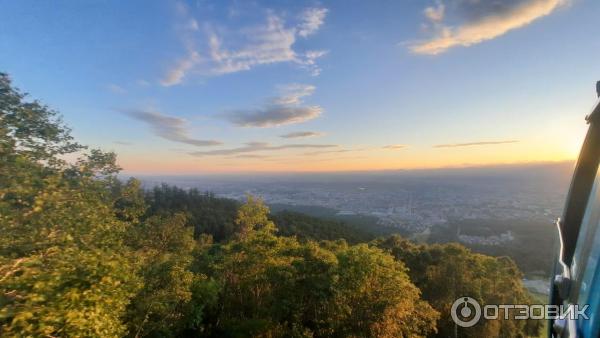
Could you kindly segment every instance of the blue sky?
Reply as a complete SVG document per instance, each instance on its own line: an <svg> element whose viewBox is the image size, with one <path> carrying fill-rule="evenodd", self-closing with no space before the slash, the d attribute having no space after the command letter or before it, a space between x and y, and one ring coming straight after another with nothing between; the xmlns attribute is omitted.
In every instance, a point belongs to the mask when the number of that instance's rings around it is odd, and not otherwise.
<svg viewBox="0 0 600 338"><path fill-rule="evenodd" d="M0 70L10 74L16 85L62 113L79 141L118 153L121 165L129 172L160 173L192 173L238 171L321 171L420 168L562 160L573 158L585 130L583 118L595 100L594 84L600 77L597 56L600 51L597 22L600 2L588 0L429 0L389 1L124 1L0 1Z"/></svg>

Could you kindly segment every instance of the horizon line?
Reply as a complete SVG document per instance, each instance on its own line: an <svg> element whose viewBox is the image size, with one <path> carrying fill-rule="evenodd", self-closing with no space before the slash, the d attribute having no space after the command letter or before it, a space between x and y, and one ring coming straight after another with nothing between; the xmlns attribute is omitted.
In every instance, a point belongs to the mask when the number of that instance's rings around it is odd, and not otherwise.
<svg viewBox="0 0 600 338"><path fill-rule="evenodd" d="M405 172L419 172L451 170L488 169L507 169L517 167L523 167L541 165L575 164L576 159L568 159L564 160L529 161L487 164L471 164L435 167L402 168L386 169L343 170L308 170L286 171L253 170L243 171L223 171L219 172L215 171L209 172L158 172L154 173L122 170L119 174L121 176L128 176L132 177L139 176L144 176L148 177L157 176L215 176L276 175L292 175L296 174L300 175L323 174L355 174Z"/></svg>

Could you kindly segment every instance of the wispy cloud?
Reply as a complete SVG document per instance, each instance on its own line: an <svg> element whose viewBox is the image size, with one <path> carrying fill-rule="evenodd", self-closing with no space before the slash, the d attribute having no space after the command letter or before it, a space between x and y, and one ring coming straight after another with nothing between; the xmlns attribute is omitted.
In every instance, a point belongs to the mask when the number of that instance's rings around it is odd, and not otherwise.
<svg viewBox="0 0 600 338"><path fill-rule="evenodd" d="M189 7L182 2L175 2L175 8L177 16L177 21L175 25L175 28L183 44L185 50L185 54L174 62L164 75L160 82L161 85L166 86L172 86L181 83L185 77L202 59L199 52L196 47L195 35L197 34L200 28L196 19L191 15Z"/></svg>
<svg viewBox="0 0 600 338"><path fill-rule="evenodd" d="M178 16L178 20L176 26L180 31L198 31L200 27L197 20L193 16L190 12L190 8L183 2L174 2L176 12Z"/></svg>
<svg viewBox="0 0 600 338"><path fill-rule="evenodd" d="M433 38L415 43L410 46L411 51L418 54L438 54L457 46L469 46L498 37L510 31L527 25L535 20L551 13L570 0L508 0L498 1L446 0L437 2L435 6L428 7L423 11L427 21L426 26L435 32ZM449 9L453 10L452 17L447 14ZM452 18L457 22L448 22Z"/></svg>
<svg viewBox="0 0 600 338"><path fill-rule="evenodd" d="M279 136L282 138L290 139L299 138L306 138L322 136L324 134L320 132L306 131L301 131L299 132L292 132L281 135Z"/></svg>
<svg viewBox="0 0 600 338"><path fill-rule="evenodd" d="M122 145L126 146L133 145L133 143L128 141L114 141L115 144Z"/></svg>
<svg viewBox="0 0 600 338"><path fill-rule="evenodd" d="M301 21L298 27L298 35L302 37L307 37L315 33L319 30L320 26L323 25L328 9L324 8L308 8L302 12L300 19Z"/></svg>
<svg viewBox="0 0 600 338"><path fill-rule="evenodd" d="M447 144L442 144L432 146L435 148L445 148L462 147L477 146L490 145L494 145L507 144L520 142L517 140L504 140L502 141L487 141L471 142L467 143Z"/></svg>
<svg viewBox="0 0 600 338"><path fill-rule="evenodd" d="M297 144L275 145L270 145L269 143L259 142L250 142L244 146L236 148L214 150L210 151L199 151L189 153L195 156L213 156L234 155L268 151L273 151L289 149L311 149L334 148L339 146L331 144Z"/></svg>
<svg viewBox="0 0 600 338"><path fill-rule="evenodd" d="M321 71L316 62L328 52L310 50L302 53L296 51L293 47L299 33L298 28L286 26L284 19L272 12L267 13L266 24L242 29L238 36L228 37L219 36L214 30L208 29L209 52L210 58L205 67L209 75L219 75L249 70L257 66L285 62L295 63L307 69L314 75L318 75Z"/></svg>
<svg viewBox="0 0 600 338"><path fill-rule="evenodd" d="M323 111L321 107L316 105L310 106L302 106L303 98L310 95L314 92L315 87L310 85L296 84L292 84L280 88L280 95L269 100L264 106L254 109L238 110L230 112L225 115L228 120L236 125L244 127L272 127L303 122L313 119L319 116Z"/></svg>
<svg viewBox="0 0 600 338"><path fill-rule="evenodd" d="M283 105L294 105L301 104L303 98L312 95L316 89L316 87L312 85L294 83L282 86L279 86L279 96L272 99L273 103Z"/></svg>
<svg viewBox="0 0 600 338"><path fill-rule="evenodd" d="M434 23L440 23L443 21L445 14L445 6L443 3L439 2L434 6L430 6L425 8L423 12L424 16L430 21Z"/></svg>
<svg viewBox="0 0 600 338"><path fill-rule="evenodd" d="M181 83L187 72L193 68L197 63L200 59L200 55L196 51L190 50L186 56L176 62L174 66L168 71L160 82L164 86L170 86L175 85Z"/></svg>
<svg viewBox="0 0 600 338"><path fill-rule="evenodd" d="M296 64L308 70L313 75L318 75L321 71L316 61L328 52L320 50L297 51L293 48L298 36L306 37L316 33L324 21L327 10L323 8L312 8L305 11L296 25L287 24L282 17L271 11L267 11L265 23L246 27L236 30L217 29L208 22L201 30L184 4L178 3L180 20L188 24L179 25L180 36L186 50L186 55L173 64L161 81L161 85L168 86L179 84L191 72L207 76L215 76L249 70L257 66L277 63L288 62Z"/></svg>
<svg viewBox="0 0 600 338"><path fill-rule="evenodd" d="M127 93L127 90L120 86L116 84L108 84L107 87L108 90L116 94L123 94Z"/></svg>
<svg viewBox="0 0 600 338"><path fill-rule="evenodd" d="M407 147L407 145L399 144L393 144L391 145L387 145L382 147L385 149L389 149L394 150L403 149Z"/></svg>
<svg viewBox="0 0 600 338"><path fill-rule="evenodd" d="M133 110L122 111L129 116L135 119L143 122L150 126L155 135L171 141L197 146L210 146L221 145L222 142L214 140L203 140L190 137L188 130L188 125L186 120L178 117L170 116L155 111Z"/></svg>
<svg viewBox="0 0 600 338"><path fill-rule="evenodd" d="M228 158L237 159L261 159L270 158L270 156L261 155L255 154L238 154L240 155L236 155L228 157Z"/></svg>
<svg viewBox="0 0 600 338"><path fill-rule="evenodd" d="M318 76L321 72L321 68L317 65L317 60L324 56L328 54L328 51L320 50L309 50L303 54L302 58L296 60L296 63L300 64L302 68L306 69L310 72L312 76Z"/></svg>
<svg viewBox="0 0 600 338"><path fill-rule="evenodd" d="M364 149L353 150L355 149L337 149L335 150L330 150L318 151L306 152L302 155L309 156L315 156L327 154L347 153L352 152L358 151L362 151Z"/></svg>
<svg viewBox="0 0 600 338"><path fill-rule="evenodd" d="M321 114L322 110L319 106L293 106L271 105L263 108L251 111L245 110L232 112L229 116L230 121L237 125L245 127L271 127L284 125L304 122L316 118Z"/></svg>

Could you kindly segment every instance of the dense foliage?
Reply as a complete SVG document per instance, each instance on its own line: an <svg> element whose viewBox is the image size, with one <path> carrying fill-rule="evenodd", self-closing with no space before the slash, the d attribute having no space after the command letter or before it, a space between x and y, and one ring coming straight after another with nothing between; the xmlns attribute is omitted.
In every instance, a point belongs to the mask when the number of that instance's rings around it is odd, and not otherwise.
<svg viewBox="0 0 600 338"><path fill-rule="evenodd" d="M454 327L448 319L448 308L457 296L468 294L485 303L499 301L529 301L520 281L520 273L511 260L474 254L460 245L417 245L396 236L353 245L347 244L364 241L369 237L354 228L294 213L284 213L273 216L261 200L250 196L244 204L192 190L188 191L164 185L144 192L135 178L125 182L118 180L114 154L84 148L74 143L55 113L39 103L26 101L26 97L12 87L8 76L0 74L0 271L0 337L13 337L401 337L450 336ZM487 322L472 330L457 330L458 336L516 336L537 333L537 324L507 320ZM65 157L80 158L67 163Z"/></svg>
<svg viewBox="0 0 600 338"><path fill-rule="evenodd" d="M410 278L421 291L423 299L427 301L438 311L442 313L449 313L453 302L461 296L468 295L478 301L482 306L488 304L528 304L533 301L521 283L522 274L512 260L506 257L494 257L473 253L463 246L455 243L448 244L418 245L397 236L391 236L387 238L374 241L378 246L387 249L395 258L404 262L409 269ZM529 335L535 336L541 327L541 321L507 321L482 321L474 327L461 330L461 335L467 337L515 337ZM450 337L457 329L449 316L438 321L438 330L441 337Z"/></svg>
<svg viewBox="0 0 600 338"><path fill-rule="evenodd" d="M149 207L150 214L154 214L164 212L182 212L186 214L187 218L186 223L190 226L194 227L194 231L197 237L200 233L209 234L213 236L214 240L219 242L229 240L233 236L236 225L235 220L239 203L236 201L229 199L215 197L212 193L202 193L196 189L185 190L180 188L164 184L145 191L145 198Z"/></svg>
<svg viewBox="0 0 600 338"><path fill-rule="evenodd" d="M279 229L278 234L284 236L296 236L302 240L335 240L343 238L350 243L355 243L368 242L376 238L374 234L349 223L337 220L327 219L309 216L301 213L284 210L271 216Z"/></svg>

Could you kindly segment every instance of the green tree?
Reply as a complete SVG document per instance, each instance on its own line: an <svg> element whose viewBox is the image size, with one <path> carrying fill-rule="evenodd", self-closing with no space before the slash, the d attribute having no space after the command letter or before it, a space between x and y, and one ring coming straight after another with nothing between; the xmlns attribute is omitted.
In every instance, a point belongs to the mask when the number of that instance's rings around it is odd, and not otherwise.
<svg viewBox="0 0 600 338"><path fill-rule="evenodd" d="M455 243L426 245L413 243L398 236L392 236L374 242L380 247L390 251L393 256L407 265L411 279L422 291L423 298L442 314L450 314L451 305L460 296L469 296L475 299L483 306L487 304L526 304L532 301L522 282L522 274L512 260L506 257L493 257L475 253L463 246ZM483 321L468 329L458 328L448 315L441 317L437 324L439 337L454 337L455 333L460 337L477 337L488 336L501 337L536 336L542 324L536 321L508 320Z"/></svg>
<svg viewBox="0 0 600 338"><path fill-rule="evenodd" d="M239 238L246 238L252 231L259 230L263 232L272 233L276 231L275 224L268 218L269 209L260 198L257 198L251 195L247 195L246 203L239 207L235 221L236 226L236 233Z"/></svg>
<svg viewBox="0 0 600 338"><path fill-rule="evenodd" d="M427 302L420 299L420 290L412 284L406 272L405 265L380 249L363 244L353 246L340 245L335 251L339 261L338 270L339 277L335 301L337 312L330 314L337 317L336 329L342 336L353 337L424 337L429 333L435 331L435 323L439 315Z"/></svg>
<svg viewBox="0 0 600 338"><path fill-rule="evenodd" d="M113 155L92 151L72 165L64 161L63 156L83 149L73 141L55 112L35 101L26 101L26 96L12 87L9 78L0 73L0 234L0 336L92 336L115 337L124 335L126 326L120 321L130 298L139 286L131 251L122 243L128 224L116 218L112 208L112 199L105 189L116 166Z"/></svg>
<svg viewBox="0 0 600 338"><path fill-rule="evenodd" d="M0 159L5 163L9 162L13 164L19 160L25 158L35 162L44 160L47 167L61 166L65 163L58 155L69 154L85 148L74 142L69 129L64 126L57 112L52 110L36 101L27 101L25 95L11 85L11 81L7 74L0 72Z"/></svg>
<svg viewBox="0 0 600 338"><path fill-rule="evenodd" d="M184 212L187 216L187 225L193 227L196 239L203 234L209 234L218 242L225 242L233 237L235 226L234 222L239 205L237 201L224 198L219 198L209 192L201 193L196 189L190 189L186 190L176 187L163 184L146 191L145 196L149 214L169 213Z"/></svg>
<svg viewBox="0 0 600 338"><path fill-rule="evenodd" d="M202 276L196 275L189 270L196 244L193 238L193 229L186 227L185 215L181 214L174 215L152 216L134 227L130 236L130 246L135 249L138 257L144 286L133 299L128 310L127 319L131 328L129 332L131 336L173 336L179 331L183 329L183 319L185 315L186 304L192 299L192 287Z"/></svg>
<svg viewBox="0 0 600 338"><path fill-rule="evenodd" d="M130 222L135 224L139 223L142 218L145 214L148 208L146 204L140 181L134 178L131 178L124 184L118 179L113 182L111 188L114 199L114 206L115 212L118 218L124 221Z"/></svg>

